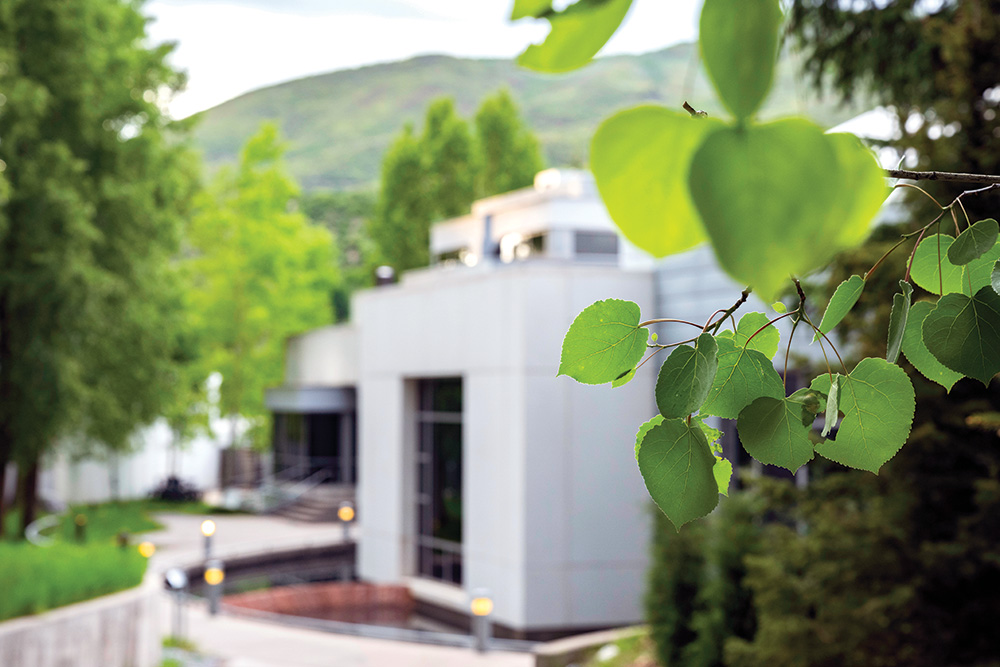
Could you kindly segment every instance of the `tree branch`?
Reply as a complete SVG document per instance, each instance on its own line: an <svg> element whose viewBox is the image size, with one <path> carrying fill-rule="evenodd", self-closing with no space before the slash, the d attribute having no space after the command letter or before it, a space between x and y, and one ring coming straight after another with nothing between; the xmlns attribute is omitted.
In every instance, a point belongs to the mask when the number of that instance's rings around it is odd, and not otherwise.
<svg viewBox="0 0 1000 667"><path fill-rule="evenodd" d="M888 169L884 171L888 177L912 180L924 180L957 182L991 184L1000 184L1000 176L996 175L977 174L931 171L915 171L892 169Z"/></svg>

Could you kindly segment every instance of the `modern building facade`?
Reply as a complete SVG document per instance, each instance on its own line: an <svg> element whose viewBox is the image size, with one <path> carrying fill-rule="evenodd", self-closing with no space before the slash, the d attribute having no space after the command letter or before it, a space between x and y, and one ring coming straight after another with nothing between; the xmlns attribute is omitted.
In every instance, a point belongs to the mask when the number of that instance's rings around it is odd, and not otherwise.
<svg viewBox="0 0 1000 667"><path fill-rule="evenodd" d="M464 614L472 591L487 589L495 603L493 617L501 635L539 637L639 621L647 566L650 503L632 454L637 426L655 414L653 368L621 388L585 386L557 375L562 337L576 315L594 301L613 297L635 301L645 313L703 320L720 305L730 305L742 289L719 272L710 253L700 250L657 264L618 235L586 172L547 171L539 174L534 187L475 202L471 215L435 225L431 237L432 267L404 274L400 283L363 291L354 297L351 323L312 331L288 341L286 385L268 393L268 404L285 424L317 414L339 414L339 451L356 452L358 515L362 527L357 571L362 578L379 582L407 582L420 601ZM356 443L346 425L356 416ZM277 437L278 449L293 451Z"/></svg>

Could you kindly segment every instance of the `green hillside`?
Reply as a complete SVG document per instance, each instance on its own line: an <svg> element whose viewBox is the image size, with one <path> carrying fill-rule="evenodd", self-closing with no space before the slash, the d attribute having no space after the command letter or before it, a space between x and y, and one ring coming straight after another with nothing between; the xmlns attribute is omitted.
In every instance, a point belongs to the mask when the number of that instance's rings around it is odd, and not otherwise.
<svg viewBox="0 0 1000 667"><path fill-rule="evenodd" d="M501 87L508 86L541 141L548 164L555 166L585 163L588 142L601 119L619 109L645 102L680 108L684 99L716 116L721 110L712 100L710 86L696 62L694 44L684 44L653 53L602 58L581 70L566 75L545 75L517 68L511 60L422 56L410 60L329 73L256 90L204 112L195 136L210 167L234 161L240 148L264 120L276 119L290 144L286 158L293 174L306 189L349 189L370 187L377 181L382 153L405 122L419 124L429 100L442 95L452 96L460 113L471 117L483 97ZM818 101L805 82L797 79L787 58L779 68L779 81L762 115L804 114L829 127L849 118L860 111Z"/></svg>

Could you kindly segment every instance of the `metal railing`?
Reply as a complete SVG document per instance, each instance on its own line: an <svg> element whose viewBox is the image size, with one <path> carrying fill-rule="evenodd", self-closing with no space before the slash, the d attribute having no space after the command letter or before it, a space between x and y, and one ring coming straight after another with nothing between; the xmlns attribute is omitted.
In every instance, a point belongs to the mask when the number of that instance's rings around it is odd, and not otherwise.
<svg viewBox="0 0 1000 667"><path fill-rule="evenodd" d="M321 468L307 477L289 486L276 480L264 484L258 489L257 498L257 511L263 513L272 513L294 504L308 492L323 483L333 475L329 468Z"/></svg>

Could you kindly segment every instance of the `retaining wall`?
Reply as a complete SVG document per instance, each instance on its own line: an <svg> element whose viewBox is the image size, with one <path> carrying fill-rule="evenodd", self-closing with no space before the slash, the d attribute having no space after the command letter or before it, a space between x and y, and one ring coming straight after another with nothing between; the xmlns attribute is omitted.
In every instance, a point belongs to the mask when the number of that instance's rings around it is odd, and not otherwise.
<svg viewBox="0 0 1000 667"><path fill-rule="evenodd" d="M156 597L159 593L158 577L147 577L146 582L137 588L49 611L35 616L23 617L0 623L0 667L155 667L159 664L161 641L158 632Z"/></svg>

